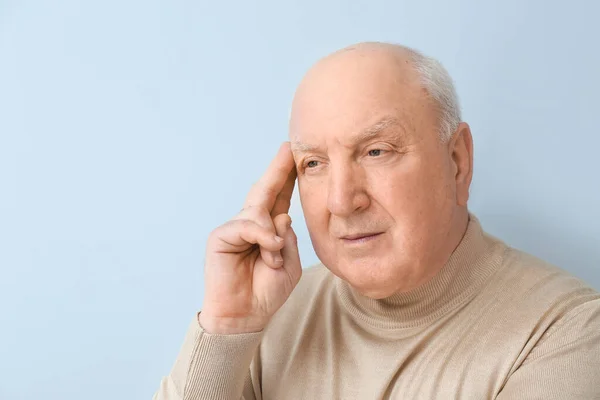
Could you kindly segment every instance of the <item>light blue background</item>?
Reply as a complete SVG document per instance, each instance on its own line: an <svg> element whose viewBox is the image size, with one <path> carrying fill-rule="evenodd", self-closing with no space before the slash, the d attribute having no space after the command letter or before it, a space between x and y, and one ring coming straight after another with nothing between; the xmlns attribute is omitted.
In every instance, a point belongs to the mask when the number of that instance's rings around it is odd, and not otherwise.
<svg viewBox="0 0 600 400"><path fill-rule="evenodd" d="M202 266L205 240L212 229L237 213L251 184L257 180L286 135L288 113L294 88L307 68L321 56L356 41L375 40L398 42L416 47L442 60L455 79L466 119L472 126L476 147L471 207L487 230L514 245L561 266L600 289L600 122L600 58L598 50L600 3L593 1L497 0L431 1L285 1L239 2L109 0L97 1L0 1L0 399L149 399L174 361L186 329L203 298ZM304 265L316 263L297 201L291 211L300 240Z"/></svg>

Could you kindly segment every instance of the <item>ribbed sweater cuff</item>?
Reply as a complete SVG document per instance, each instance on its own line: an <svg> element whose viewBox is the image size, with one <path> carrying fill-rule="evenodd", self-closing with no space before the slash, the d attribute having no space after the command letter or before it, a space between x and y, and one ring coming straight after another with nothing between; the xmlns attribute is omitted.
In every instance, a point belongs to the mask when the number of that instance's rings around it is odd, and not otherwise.
<svg viewBox="0 0 600 400"><path fill-rule="evenodd" d="M183 400L216 399L240 399L245 379L254 354L262 338L262 332L230 335L210 334L204 331L200 325L196 314L188 330L184 343L171 373L171 378Z"/></svg>

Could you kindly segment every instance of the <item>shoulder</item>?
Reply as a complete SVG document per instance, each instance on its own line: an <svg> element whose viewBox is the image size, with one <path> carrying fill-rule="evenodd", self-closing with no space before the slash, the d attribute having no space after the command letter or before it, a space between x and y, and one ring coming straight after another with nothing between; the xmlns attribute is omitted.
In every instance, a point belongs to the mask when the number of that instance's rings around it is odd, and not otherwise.
<svg viewBox="0 0 600 400"><path fill-rule="evenodd" d="M600 294L586 282L561 268L523 251L507 246L504 257L502 272L499 278L516 291L520 299L546 303L570 303L574 306L595 298L600 298Z"/></svg>
<svg viewBox="0 0 600 400"><path fill-rule="evenodd" d="M563 398L596 398L598 391L597 382L600 377L600 293L591 287L587 283L564 270L519 250L509 249L506 254L504 274L500 279L506 279L506 287L513 287L514 291L510 292L512 299L506 311L514 325L525 328L525 336L527 340L523 342L522 349L514 364L512 373L503 391L507 398L528 392L540 394L546 390ZM535 385L541 381L547 382L546 386Z"/></svg>
<svg viewBox="0 0 600 400"><path fill-rule="evenodd" d="M487 300L496 302L495 309L511 317L514 322L522 321L524 327L529 325L531 337L544 340L558 331L574 331L572 339L578 336L595 333L600 337L600 293L583 280L561 268L520 250L506 246L502 264L487 288Z"/></svg>

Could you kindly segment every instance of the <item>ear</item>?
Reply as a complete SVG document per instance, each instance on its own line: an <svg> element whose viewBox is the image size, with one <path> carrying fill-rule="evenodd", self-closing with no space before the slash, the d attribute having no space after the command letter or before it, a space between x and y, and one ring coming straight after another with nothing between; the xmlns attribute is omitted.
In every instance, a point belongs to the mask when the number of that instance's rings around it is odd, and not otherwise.
<svg viewBox="0 0 600 400"><path fill-rule="evenodd" d="M448 143L448 150L456 187L456 200L458 205L462 206L466 206L469 198L469 190L472 179L473 171L473 141L469 125L462 121Z"/></svg>

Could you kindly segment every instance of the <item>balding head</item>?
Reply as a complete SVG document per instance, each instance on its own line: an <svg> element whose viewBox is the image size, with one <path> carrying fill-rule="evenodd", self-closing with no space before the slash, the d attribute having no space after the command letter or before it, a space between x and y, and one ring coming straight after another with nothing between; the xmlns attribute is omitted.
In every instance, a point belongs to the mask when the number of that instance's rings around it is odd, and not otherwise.
<svg viewBox="0 0 600 400"><path fill-rule="evenodd" d="M394 44L377 42L365 42L352 45L337 51L325 57L315 64L307 73L299 86L295 99L302 94L313 78L319 76L323 79L336 79L339 75L336 69L346 70L349 64L356 63L357 59L369 58L373 64L380 66L387 64L391 73L399 81L413 83L412 88L420 91L421 100L434 109L439 127L439 135L441 140L448 140L454 132L461 120L461 115L459 102L453 82L447 71L439 61L409 47ZM331 76L322 78L324 73L331 72ZM372 75L367 74L363 79L371 79Z"/></svg>
<svg viewBox="0 0 600 400"><path fill-rule="evenodd" d="M416 287L435 274L459 242L466 227L468 216L466 205L471 178L472 148L469 126L461 122L452 82L439 63L405 47L381 43L361 43L338 51L317 62L301 81L294 98L290 120L290 136L298 174L298 184L305 217L316 253L328 268L366 295L379 298ZM367 241L353 241L354 236L377 234Z"/></svg>

